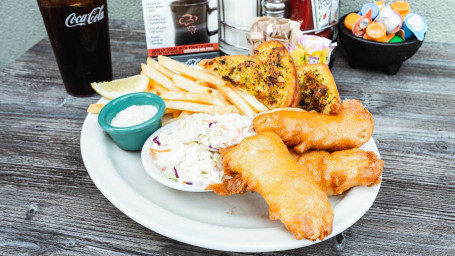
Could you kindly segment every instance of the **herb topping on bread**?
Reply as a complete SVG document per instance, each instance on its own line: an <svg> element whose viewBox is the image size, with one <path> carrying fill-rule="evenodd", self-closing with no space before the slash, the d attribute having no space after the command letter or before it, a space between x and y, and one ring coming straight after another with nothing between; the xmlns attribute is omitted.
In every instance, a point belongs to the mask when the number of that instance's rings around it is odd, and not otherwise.
<svg viewBox="0 0 455 256"><path fill-rule="evenodd" d="M258 46L255 51L253 56L243 56L239 55L231 56L225 56L213 59L200 61L199 65L208 70L214 71L224 80L234 86L245 90L255 96L258 100L271 109L281 107L289 107L298 105L300 96L300 90L297 82L296 71L292 58L286 48L281 43L274 41L267 41Z"/></svg>

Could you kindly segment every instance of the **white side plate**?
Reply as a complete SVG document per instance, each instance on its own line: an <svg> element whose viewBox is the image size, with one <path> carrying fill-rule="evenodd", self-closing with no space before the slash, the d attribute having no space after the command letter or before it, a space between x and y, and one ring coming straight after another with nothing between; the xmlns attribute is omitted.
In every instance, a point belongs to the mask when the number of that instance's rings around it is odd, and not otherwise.
<svg viewBox="0 0 455 256"><path fill-rule="evenodd" d="M151 156L149 155L151 146L153 145L153 138L160 134L163 130L170 129L175 129L179 123L176 121L173 122L168 124L162 127L150 136L145 142L141 152L141 158L142 164L147 173L156 181L168 187L179 190L183 191L192 192L209 192L205 190L206 186L202 186L186 185L176 182L165 177L158 167L154 162Z"/></svg>

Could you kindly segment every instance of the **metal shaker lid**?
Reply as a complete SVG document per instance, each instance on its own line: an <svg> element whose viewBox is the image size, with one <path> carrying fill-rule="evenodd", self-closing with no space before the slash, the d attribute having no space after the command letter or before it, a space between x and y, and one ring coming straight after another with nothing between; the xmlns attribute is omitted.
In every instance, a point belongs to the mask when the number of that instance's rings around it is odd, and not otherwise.
<svg viewBox="0 0 455 256"><path fill-rule="evenodd" d="M268 16L285 18L289 18L290 5L289 0L262 0L262 16Z"/></svg>

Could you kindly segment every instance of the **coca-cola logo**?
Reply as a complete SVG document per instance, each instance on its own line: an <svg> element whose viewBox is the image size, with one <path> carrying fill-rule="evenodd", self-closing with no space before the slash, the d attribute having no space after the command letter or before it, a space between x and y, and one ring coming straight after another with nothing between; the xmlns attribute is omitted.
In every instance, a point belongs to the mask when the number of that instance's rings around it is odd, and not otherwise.
<svg viewBox="0 0 455 256"><path fill-rule="evenodd" d="M67 17L65 21L65 25L68 27L83 26L89 24L95 23L98 21L102 20L104 17L104 5L102 5L102 6L94 8L90 13L81 15L76 15L76 13L72 13Z"/></svg>

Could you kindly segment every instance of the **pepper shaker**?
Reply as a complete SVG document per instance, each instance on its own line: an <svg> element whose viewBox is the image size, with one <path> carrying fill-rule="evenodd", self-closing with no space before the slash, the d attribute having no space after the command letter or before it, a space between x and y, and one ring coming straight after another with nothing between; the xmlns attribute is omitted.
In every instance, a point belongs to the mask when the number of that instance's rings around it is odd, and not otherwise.
<svg viewBox="0 0 455 256"><path fill-rule="evenodd" d="M290 0L262 0L262 16L267 16L283 18L289 18L290 14Z"/></svg>

